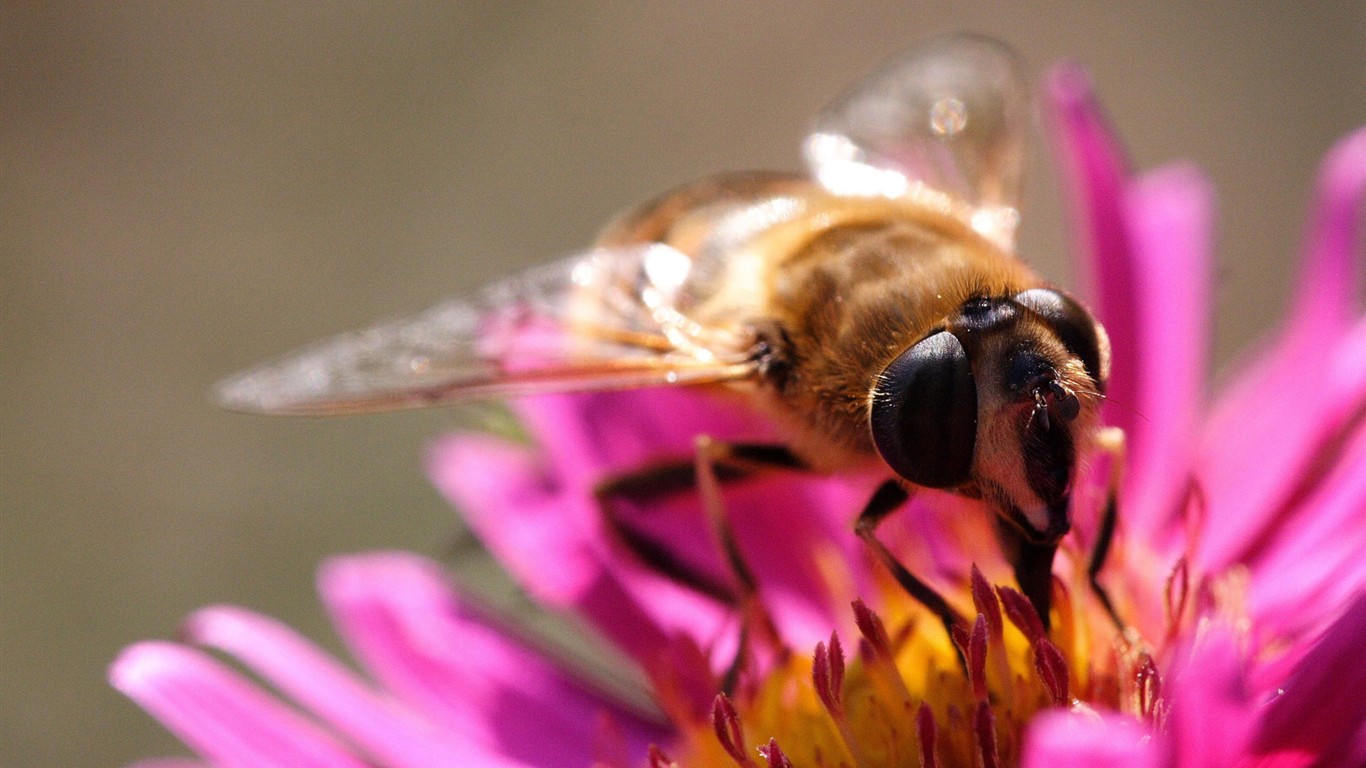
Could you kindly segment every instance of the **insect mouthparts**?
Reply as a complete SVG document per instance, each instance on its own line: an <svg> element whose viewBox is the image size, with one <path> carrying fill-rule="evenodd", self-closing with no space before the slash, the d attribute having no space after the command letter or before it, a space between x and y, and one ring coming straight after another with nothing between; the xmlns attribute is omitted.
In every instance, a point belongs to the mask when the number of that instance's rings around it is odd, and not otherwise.
<svg viewBox="0 0 1366 768"><path fill-rule="evenodd" d="M1076 394L1055 379L1047 384L1049 390L1053 397L1059 413L1065 420L1070 421L1076 419L1080 412L1080 401Z"/></svg>

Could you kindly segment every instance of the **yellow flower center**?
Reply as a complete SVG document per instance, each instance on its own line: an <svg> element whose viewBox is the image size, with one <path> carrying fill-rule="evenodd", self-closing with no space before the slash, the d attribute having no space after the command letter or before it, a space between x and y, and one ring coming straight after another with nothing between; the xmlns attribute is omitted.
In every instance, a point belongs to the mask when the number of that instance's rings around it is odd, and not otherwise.
<svg viewBox="0 0 1366 768"><path fill-rule="evenodd" d="M762 675L739 674L731 689L718 696L711 712L674 719L681 735L667 750L652 753L652 768L737 765L838 767L909 766L1006 766L1019 764L1026 722L1043 708L1056 707L1086 713L1094 706L1126 713L1160 730L1165 712L1160 672L1149 643L1135 626L1144 624L1163 641L1175 636L1188 613L1187 573L1183 560L1169 570L1164 594L1151 588L1113 592L1120 615L1140 618L1120 629L1089 590L1089 577L1077 557L1062 556L1055 580L1051 628L1047 631L1024 595L1009 586L994 586L975 566L946 597L971 621L948 630L939 618L896 589L889 579L881 585L883 609L880 616L860 602L852 604L859 633L852 643L833 635L808 654L778 649ZM1140 605L1135 595L1157 601L1158 625L1141 619L1155 607ZM1117 577L1135 573L1127 567Z"/></svg>

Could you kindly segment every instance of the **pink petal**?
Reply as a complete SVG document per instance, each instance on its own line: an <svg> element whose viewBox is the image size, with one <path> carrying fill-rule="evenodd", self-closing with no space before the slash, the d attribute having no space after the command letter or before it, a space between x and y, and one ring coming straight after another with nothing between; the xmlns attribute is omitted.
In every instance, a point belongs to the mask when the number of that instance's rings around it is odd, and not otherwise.
<svg viewBox="0 0 1366 768"><path fill-rule="evenodd" d="M186 633L189 640L233 655L264 679L289 696L385 766L425 766L437 764L515 765L475 745L469 729L438 732L398 705L376 694L358 681L353 674L289 628L272 620L237 607L211 607L196 612L187 622Z"/></svg>
<svg viewBox="0 0 1366 768"><path fill-rule="evenodd" d="M1135 260L1124 203L1128 176L1127 163L1116 143L1092 91L1087 73L1075 64L1057 65L1046 77L1045 97L1057 149L1062 155L1067 188L1073 199L1077 252L1083 254L1080 277L1112 342L1112 372L1107 391L1110 401L1127 407L1106 409L1107 421L1131 433L1140 421L1136 412L1129 409L1137 400L1140 341L1142 337L1138 265Z"/></svg>
<svg viewBox="0 0 1366 768"><path fill-rule="evenodd" d="M573 515L582 515L581 507L559 503L561 478L551 476L533 450L483 435L455 435L438 441L429 448L427 460L428 473L437 488L461 510L469 524L509 571L522 577L522 583L538 601L555 606L568 605L599 576L603 567L576 530L597 525L593 520L574 519Z"/></svg>
<svg viewBox="0 0 1366 768"><path fill-rule="evenodd" d="M444 729L477 734L489 751L534 765L589 764L594 757L592 738L605 714L623 728L637 755L643 756L647 742L660 737L660 732L572 681L540 655L519 644L457 601L438 565L412 555L396 553L332 559L320 573L320 590L337 626L356 654L387 688Z"/></svg>
<svg viewBox="0 0 1366 768"><path fill-rule="evenodd" d="M1337 357L1329 360L1313 359L1305 352L1281 350L1271 359L1285 368L1258 379L1255 385L1230 394L1211 423L1202 452L1199 476L1207 501L1207 520L1200 556L1208 569L1219 569L1235 562L1254 562L1269 555L1279 540L1292 540L1302 526L1316 516L1315 504L1307 503L1327 475L1340 464L1350 468L1343 455L1354 433L1360 430L1366 406L1366 339L1364 326L1336 343L1324 340L1316 357ZM1311 393L1305 392L1308 381L1316 382Z"/></svg>
<svg viewBox="0 0 1366 768"><path fill-rule="evenodd" d="M1075 65L1060 65L1048 77L1046 93L1058 149L1063 154L1076 215L1082 271L1092 286L1098 317L1112 341L1112 363L1105 412L1107 422L1125 430L1130 450L1124 488L1126 523L1146 538L1166 528L1171 510L1185 490L1184 468L1191 450L1189 435L1204 396L1205 367L1209 343L1208 284L1211 265L1212 191L1203 176L1190 166L1179 166L1156 172L1137 182L1130 180L1127 166L1093 94L1086 74Z"/></svg>
<svg viewBox="0 0 1366 768"><path fill-rule="evenodd" d="M1116 765L1131 768L1157 768L1164 763L1149 731L1133 720L1113 714L1074 713L1049 709L1031 720L1026 734L1022 762L1023 768L1053 768L1058 765L1073 768L1111 768Z"/></svg>
<svg viewBox="0 0 1366 768"><path fill-rule="evenodd" d="M161 642L143 642L126 648L112 664L109 673L111 683L163 723L168 728L212 764L231 767L287 766L329 768L345 766L364 768L364 764L322 730L208 656L176 644Z"/></svg>
<svg viewBox="0 0 1366 768"><path fill-rule="evenodd" d="M1358 282L1358 224L1366 193L1366 129L1360 129L1341 140L1330 150L1320 168L1295 298L1292 307L1289 336L1306 343L1333 337L1349 323L1356 310L1355 294Z"/></svg>
<svg viewBox="0 0 1366 768"><path fill-rule="evenodd" d="M1185 473L1193 448L1191 439L1203 401L1209 341L1208 319L1213 193L1205 177L1192 166L1175 166L1149 174L1129 188L1125 203L1135 257L1142 265L1135 273L1133 309L1138 311L1134 356L1136 386L1132 403L1113 399L1111 409L1133 409L1139 418L1129 427L1129 448L1124 491L1126 525L1150 541L1171 528L1173 508L1185 492L1188 479Z"/></svg>
<svg viewBox="0 0 1366 768"><path fill-rule="evenodd" d="M1251 737L1255 704L1247 688L1242 653L1232 630L1220 625L1213 625L1196 643L1190 653L1173 671L1168 685L1170 709L1169 728L1177 765L1193 768L1224 766L1229 764L1232 756L1243 754Z"/></svg>
<svg viewBox="0 0 1366 768"><path fill-rule="evenodd" d="M1300 663L1297 670L1283 685L1284 693L1275 698L1262 712L1253 743L1253 752L1277 766L1307 765L1361 765L1363 729L1366 725L1366 662L1366 593L1361 593Z"/></svg>
<svg viewBox="0 0 1366 768"><path fill-rule="evenodd" d="M1361 525L1361 514L1366 502L1366 430L1360 430L1351 436L1336 464L1319 480L1256 559L1249 563L1254 579L1249 608L1258 632L1279 644L1323 630L1327 623L1337 618L1337 611L1366 587L1366 526Z"/></svg>
<svg viewBox="0 0 1366 768"><path fill-rule="evenodd" d="M1295 510L1295 494L1326 467L1315 465L1317 455L1347 428L1354 429L1366 399L1366 350L1361 329L1347 329L1355 278L1356 219L1366 199L1366 131L1359 131L1338 144L1321 167L1318 197L1304 257L1294 314L1280 338L1249 367L1220 399L1208 421L1198 466L1199 477L1209 503L1207 531L1201 557L1212 570L1253 557L1278 530L1289 526L1286 517Z"/></svg>
<svg viewBox="0 0 1366 768"><path fill-rule="evenodd" d="M722 607L617 553L620 545L612 539L583 479L556 477L527 451L490 438L458 435L443 439L429 449L428 467L434 483L464 515L466 522L514 578L543 604L570 610L587 620L620 648L637 660L654 659L676 631L709 641L725 627L726 614Z"/></svg>
<svg viewBox="0 0 1366 768"><path fill-rule="evenodd" d="M650 389L546 396L522 399L513 405L531 431L542 442L549 461L565 477L572 479L586 489L604 477L637 469L654 459L690 459L694 454L694 440L698 434L725 441L772 442L776 439L771 423L751 408L748 399L725 390L706 390L693 387L666 387Z"/></svg>

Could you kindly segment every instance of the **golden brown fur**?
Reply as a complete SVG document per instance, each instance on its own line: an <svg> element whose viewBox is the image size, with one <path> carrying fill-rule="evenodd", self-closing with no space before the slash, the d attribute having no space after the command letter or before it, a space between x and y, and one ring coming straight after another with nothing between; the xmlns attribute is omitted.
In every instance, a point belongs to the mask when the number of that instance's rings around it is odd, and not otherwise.
<svg viewBox="0 0 1366 768"><path fill-rule="evenodd" d="M1042 282L1023 264L948 215L897 200L833 196L801 177L755 172L711 177L670 192L623 216L604 233L600 242L612 245L649 241L666 242L686 251L696 247L697 232L731 207L787 195L804 203L803 213L759 235L745 247L760 253L770 268L764 285L742 286L745 291L763 295L761 316L748 318L762 329L776 324L783 337L781 352L790 368L781 379L761 388L761 402L791 431L794 450L816 468L835 469L876 458L868 432L869 394L876 376L893 358L924 335L971 296L1009 296Z"/></svg>

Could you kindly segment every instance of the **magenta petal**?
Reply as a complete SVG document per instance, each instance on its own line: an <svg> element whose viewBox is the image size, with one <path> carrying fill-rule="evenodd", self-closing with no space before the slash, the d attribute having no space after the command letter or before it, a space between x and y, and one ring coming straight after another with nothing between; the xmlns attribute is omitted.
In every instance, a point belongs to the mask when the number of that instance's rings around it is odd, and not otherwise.
<svg viewBox="0 0 1366 768"><path fill-rule="evenodd" d="M1278 644L1322 631L1326 624L1337 618L1337 610L1366 588L1366 527L1360 523L1366 504L1366 430L1357 432L1344 447L1340 460L1302 501L1293 517L1286 520L1279 535L1269 542L1261 555L1249 564L1254 579L1249 608L1259 635L1274 638Z"/></svg>
<svg viewBox="0 0 1366 768"><path fill-rule="evenodd" d="M364 768L364 764L326 733L207 655L175 644L162 642L144 642L126 648L110 667L110 683L153 715L204 758L218 766L252 768L264 766L336 768L349 766Z"/></svg>
<svg viewBox="0 0 1366 768"><path fill-rule="evenodd" d="M413 555L392 553L333 559L320 572L320 590L335 622L355 653L387 688L438 725L479 739L488 750L534 765L589 764L594 757L592 738L604 715L618 724L635 753L643 756L647 742L660 736L657 730L568 679L546 659L518 643L458 602L438 565Z"/></svg>
<svg viewBox="0 0 1366 768"><path fill-rule="evenodd" d="M1142 308L1139 278L1141 272L1134 256L1125 205L1128 165L1116 143L1092 91L1088 75L1075 64L1061 64L1048 73L1045 86L1045 98L1058 151L1062 156L1067 188L1073 200L1077 252L1083 255L1079 264L1082 280L1091 287L1087 292L1112 343L1112 371L1106 394L1111 402L1121 407L1107 407L1106 420L1130 433L1141 422L1134 405L1138 400Z"/></svg>
<svg viewBox="0 0 1366 768"><path fill-rule="evenodd" d="M1346 440L1359 428L1366 408L1366 321L1335 337L1321 339L1310 345L1279 344L1222 398L1206 427L1196 470L1207 502L1207 522L1199 559L1209 569L1221 569L1235 562L1254 562L1265 555L1279 537L1292 538L1302 516L1310 519L1316 512L1306 500L1342 458ZM1306 391L1306 382L1315 382L1311 391Z"/></svg>
<svg viewBox="0 0 1366 768"><path fill-rule="evenodd" d="M639 468L654 459L692 459L696 435L707 435L718 440L768 442L776 439L770 422L748 406L747 399L725 391L718 392L680 387L665 387L652 389L542 396L524 399L513 404L519 415L542 444L549 462L561 477L581 488L589 488L604 477Z"/></svg>
<svg viewBox="0 0 1366 768"><path fill-rule="evenodd" d="M1271 759L1275 765L1360 765L1364 755L1359 751L1366 743L1359 741L1366 724L1366 662L1366 592L1357 597L1301 662L1283 686L1284 691L1261 713L1252 752Z"/></svg>
<svg viewBox="0 0 1366 768"><path fill-rule="evenodd" d="M1178 166L1156 172L1135 183L1129 179L1127 165L1109 129L1085 73L1073 65L1061 65L1049 75L1046 92L1058 148L1064 158L1077 217L1083 271L1092 283L1099 318L1110 336L1113 357L1105 411L1107 422L1125 430L1130 453L1125 480L1125 522L1146 539L1163 530L1186 482L1184 470L1192 449L1189 436L1204 398L1205 368L1209 345L1208 314L1213 197L1210 185L1196 168Z"/></svg>
<svg viewBox="0 0 1366 768"><path fill-rule="evenodd" d="M1208 420L1197 470L1210 505L1202 558L1210 569L1254 557L1267 540L1287 525L1298 488L1327 468L1314 463L1317 454L1334 440L1337 432L1357 418L1366 398L1366 356L1362 328L1348 329L1347 320L1353 310L1357 229L1356 220L1366 199L1366 133L1363 129L1339 143L1324 162L1320 174L1318 198L1309 231L1294 314L1286 330L1219 400Z"/></svg>
<svg viewBox="0 0 1366 768"><path fill-rule="evenodd" d="M1191 439L1204 398L1205 370L1209 343L1208 318L1213 192L1205 177L1192 166L1175 166L1148 174L1130 188L1125 201L1134 251L1144 268L1133 271L1138 279L1132 287L1132 308L1138 312L1133 360L1136 383L1133 402L1112 399L1111 410L1133 410L1140 417L1128 427L1129 451L1125 482L1125 524L1150 541L1170 529L1170 514L1186 488L1186 473L1193 447Z"/></svg>
<svg viewBox="0 0 1366 768"><path fill-rule="evenodd" d="M1355 294L1360 269L1357 260L1361 209L1366 203L1366 129L1360 129L1341 140L1332 148L1320 167L1315 198L1306 236L1305 251L1296 292L1288 335L1298 341L1312 343L1321 338L1331 338L1350 321L1355 312Z"/></svg>
<svg viewBox="0 0 1366 768"><path fill-rule="evenodd" d="M1112 768L1119 765L1128 768L1156 768L1161 765L1160 754L1147 729L1130 719L1110 714L1071 713L1058 710L1047 710L1030 721L1021 762L1024 768L1053 768L1060 765L1075 768Z"/></svg>
<svg viewBox="0 0 1366 768"><path fill-rule="evenodd" d="M1170 709L1169 727L1177 764L1194 768L1215 767L1229 765L1230 756L1244 754L1251 737L1255 705L1247 688L1241 651L1232 630L1220 625L1213 625L1197 641L1189 655L1174 669L1168 686Z"/></svg>
<svg viewBox="0 0 1366 768"><path fill-rule="evenodd" d="M528 451L488 437L457 435L440 440L429 449L428 468L434 483L463 513L467 523L516 580L542 603L571 610L589 621L624 651L642 662L657 657L675 632L683 632L708 644L721 630L727 618L721 607L616 553L619 544L611 539L593 502L588 478L554 475L556 467L544 467Z"/></svg>
<svg viewBox="0 0 1366 768"><path fill-rule="evenodd" d="M463 733L449 729L440 734L395 703L379 696L358 681L353 674L289 628L273 620L236 607L210 607L197 612L187 621L186 632L188 640L228 653L353 742L382 765L423 767L435 764L510 765L514 763L479 750Z"/></svg>
<svg viewBox="0 0 1366 768"><path fill-rule="evenodd" d="M483 435L457 435L440 440L428 449L427 470L437 488L463 512L467 522L502 563L536 599L549 605L567 606L598 576L602 566L577 531L597 524L590 520L573 519L581 508L560 502L562 480L549 475L533 450Z"/></svg>

